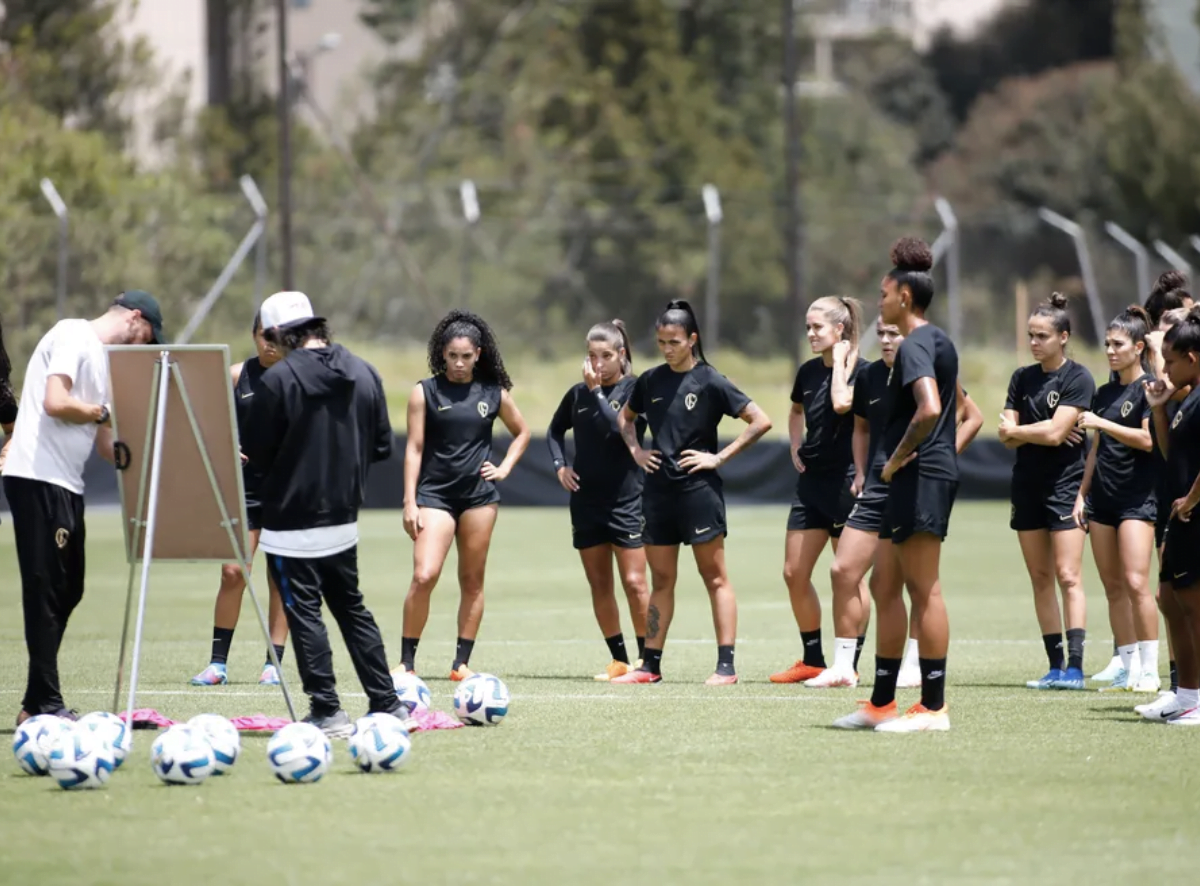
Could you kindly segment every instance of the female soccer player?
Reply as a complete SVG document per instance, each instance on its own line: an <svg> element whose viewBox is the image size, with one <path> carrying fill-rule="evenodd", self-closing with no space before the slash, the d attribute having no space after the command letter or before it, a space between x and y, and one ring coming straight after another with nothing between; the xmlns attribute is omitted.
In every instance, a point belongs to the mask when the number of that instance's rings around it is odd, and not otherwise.
<svg viewBox="0 0 1200 886"><path fill-rule="evenodd" d="M404 471L404 529L413 540L413 575L404 606L401 662L392 672L415 672L415 654L429 614L430 597L437 583L451 544L457 543L460 598L457 645L449 679L459 681L473 675L468 665L484 611L484 572L500 499L496 483L507 478L529 444L531 432L510 394L512 386L492 330L482 318L470 312L453 310L440 321L428 341L428 360L432 376L415 385L407 409L407 442ZM504 459L498 466L489 461L493 424L498 416L513 437Z"/></svg>
<svg viewBox="0 0 1200 886"><path fill-rule="evenodd" d="M1086 607L1080 572L1085 533L1075 521L1073 511L1083 477L1087 446L1074 446L1068 438L1082 413L1091 407L1096 388L1090 372L1064 355L1072 331L1064 294L1054 292L1049 301L1034 308L1027 325L1034 364L1018 369L1012 376L999 430L1000 440L1017 452L1012 478L1012 511L1010 527L1015 530L1033 587L1035 608L1049 665L1047 675L1026 685L1036 689L1084 689L1082 669ZM1064 669L1061 633L1065 614L1068 658ZM1063 615L1055 596L1055 578L1063 597Z"/></svg>
<svg viewBox="0 0 1200 886"><path fill-rule="evenodd" d="M569 492L573 546L578 550L591 591L594 614L611 653L611 664L595 679L603 682L628 673L631 665L620 625L620 615L614 588L612 561L615 556L637 640L639 661L644 651L648 591L645 576L646 562L642 538L641 499L644 473L631 458L619 434L618 413L634 387L630 348L625 326L619 319L594 325L586 336L588 355L583 364L583 381L567 391L550 424L547 441L560 484ZM566 464L565 435L569 429L574 432L575 458L573 465Z"/></svg>
<svg viewBox="0 0 1200 886"><path fill-rule="evenodd" d="M192 685L222 685L227 683L227 661L233 635L239 619L245 582L240 565L224 563L215 608L210 664L190 680ZM281 358L278 349L264 338L260 314L256 313L251 330L257 355L231 368L234 391L234 402L239 429L246 429L249 412L253 407L263 373ZM262 473L255 465L243 459L243 482L246 501L251 559L257 549L260 535L262 507L259 495ZM281 662L286 648L288 626L278 589L268 572L269 602L268 626L277 660ZM279 675L268 654L259 679L260 685L278 685Z"/></svg>
<svg viewBox="0 0 1200 886"><path fill-rule="evenodd" d="M1099 432L1096 444L1089 454L1073 513L1077 526L1091 533L1093 556L1109 602L1109 614L1122 666L1111 688L1143 692L1157 692L1161 684L1158 674L1158 615L1149 587L1149 572L1154 543L1157 472L1150 429L1150 408L1145 398L1144 381L1152 377L1147 373L1146 339L1149 319L1144 309L1134 304L1110 323L1104 340L1110 366L1119 376L1098 390L1089 410L1081 414L1076 425L1082 430Z"/></svg>
<svg viewBox="0 0 1200 886"><path fill-rule="evenodd" d="M876 586L876 677L871 699L834 723L835 727L893 732L945 731L951 727L944 692L949 628L939 577L941 545L947 533L958 481L957 461L955 452L958 356L948 336L924 318L934 293L932 277L933 254L927 244L917 238L902 238L891 248L892 269L881 283L881 313L884 324L897 326L905 338L898 349L888 379L886 398L890 405L882 448L889 454L880 475L888 490L879 539L890 540L911 598L917 630L922 681L920 702L898 717L895 700L896 682L907 635L908 618L900 588Z"/></svg>
<svg viewBox="0 0 1200 886"><path fill-rule="evenodd" d="M1147 384L1147 395L1153 409L1157 444L1166 457L1170 495L1174 495L1166 534L1160 575L1164 597L1169 597L1178 617L1168 619L1168 629L1172 632L1178 669L1178 690L1174 697L1166 697L1155 708L1153 719L1178 726L1200 726L1200 658L1196 657L1200 641L1200 521L1192 522L1193 511L1200 502L1200 308L1192 308L1186 318L1163 336L1164 378ZM1165 405L1175 391L1190 387L1191 391L1182 402L1173 419L1168 420Z"/></svg>
<svg viewBox="0 0 1200 886"><path fill-rule="evenodd" d="M11 363L4 344L2 327L0 327L0 429L5 435L4 443L0 445L0 468L3 467L11 441L11 437L18 410L17 398L11 384Z"/></svg>
<svg viewBox="0 0 1200 886"><path fill-rule="evenodd" d="M643 663L612 683L658 683L661 679L661 658L673 613L680 544L690 545L702 580L709 593L718 645L718 664L707 685L726 685L738 682L733 658L737 624L736 596L727 576L724 549L726 518L722 484L717 468L761 438L772 426L765 413L705 360L697 321L689 302L678 300L670 302L657 321L657 342L666 362L640 375L618 419L621 435L636 463L647 473L642 499L644 544L653 582L647 617L647 637ZM725 415L740 418L749 425L734 442L718 451L717 428ZM636 418L645 414L656 448L646 451L637 440Z"/></svg>
<svg viewBox="0 0 1200 886"><path fill-rule="evenodd" d="M852 410L857 379L868 363L857 354L862 322L861 306L856 299L829 296L815 300L806 315L807 339L815 357L798 367L792 391L788 428L793 465L798 473L793 503L788 517L783 575L801 639L803 658L769 678L774 684L803 682L812 687L857 686L855 666L869 612L869 600L863 599L857 610L864 619L846 633L838 632L835 642L835 669L827 675L821 640L821 604L810 576L824 547L832 540L835 552L863 477L856 477L852 448L854 421ZM858 591L865 598L865 586Z"/></svg>

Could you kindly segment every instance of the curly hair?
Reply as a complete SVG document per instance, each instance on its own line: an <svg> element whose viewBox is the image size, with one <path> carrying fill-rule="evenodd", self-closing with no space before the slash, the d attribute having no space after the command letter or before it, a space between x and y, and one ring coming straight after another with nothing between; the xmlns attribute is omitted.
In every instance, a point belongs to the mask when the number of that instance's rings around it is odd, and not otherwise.
<svg viewBox="0 0 1200 886"><path fill-rule="evenodd" d="M934 263L932 250L922 239L914 237L902 237L893 244L890 251L890 258L894 268L887 274L899 286L908 286L912 294L914 305L923 311L928 309L934 294L934 284L930 272Z"/></svg>
<svg viewBox="0 0 1200 886"><path fill-rule="evenodd" d="M474 369L475 377L486 382L495 383L505 390L512 390L513 384L505 368L501 353L490 326L479 316L468 311L452 310L435 327L428 341L428 364L433 375L440 375L446 372L445 348L454 338L466 338L481 352Z"/></svg>

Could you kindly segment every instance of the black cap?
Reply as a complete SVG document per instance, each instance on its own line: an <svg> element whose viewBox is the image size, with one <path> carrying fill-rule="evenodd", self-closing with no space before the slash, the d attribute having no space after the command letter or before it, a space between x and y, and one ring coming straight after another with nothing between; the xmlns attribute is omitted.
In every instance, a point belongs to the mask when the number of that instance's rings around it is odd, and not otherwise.
<svg viewBox="0 0 1200 886"><path fill-rule="evenodd" d="M140 311L144 319L151 324L152 331L151 344L164 344L163 320L159 304L149 293L142 290L128 290L121 293L113 304L132 310Z"/></svg>

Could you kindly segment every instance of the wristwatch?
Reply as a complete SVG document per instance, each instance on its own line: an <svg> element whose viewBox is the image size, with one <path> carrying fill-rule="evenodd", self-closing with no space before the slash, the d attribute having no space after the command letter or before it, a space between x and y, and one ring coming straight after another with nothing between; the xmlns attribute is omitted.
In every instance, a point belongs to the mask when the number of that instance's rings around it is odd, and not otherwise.
<svg viewBox="0 0 1200 886"><path fill-rule="evenodd" d="M106 405L102 405L102 410L100 415L95 422L98 425L103 425L110 419L110 408Z"/></svg>

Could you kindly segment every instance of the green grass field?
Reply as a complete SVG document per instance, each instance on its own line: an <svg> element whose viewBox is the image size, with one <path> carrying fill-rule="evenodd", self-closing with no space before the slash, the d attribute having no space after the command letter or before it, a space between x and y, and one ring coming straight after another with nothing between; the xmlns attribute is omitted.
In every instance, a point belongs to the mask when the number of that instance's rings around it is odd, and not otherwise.
<svg viewBox="0 0 1200 886"><path fill-rule="evenodd" d="M0 882L17 884L304 883L720 883L1115 883L1153 871L1156 883L1194 883L1194 734L1142 722L1129 710L1136 698L1089 693L1034 693L1022 685L1046 669L1027 584L1004 504L959 505L942 566L953 636L949 667L952 732L909 736L839 733L827 726L870 690L816 690L771 685L766 676L796 658L798 640L780 577L784 509L733 509L728 557L740 604L739 687L705 688L715 657L708 605L694 570L684 569L661 685L613 688L590 679L606 662L563 510L502 510L489 572L488 611L471 666L503 676L514 695L509 716L500 727L416 735L411 765L394 775L359 775L339 742L332 771L315 786L284 786L273 781L265 760L266 735L246 734L236 771L196 788L163 786L147 763L153 732L138 732L131 757L103 790L67 794L48 780L23 776L11 758L0 765ZM181 720L208 709L223 714L284 713L279 692L255 685L263 646L248 599L230 662L231 686L199 690L185 683L207 660L216 569L212 564L154 566L139 703ZM66 638L61 671L67 702L85 712L109 705L127 574L115 514L96 515L89 522L89 587ZM395 658L411 555L397 513L372 512L362 522L363 585ZM0 532L0 691L6 739L18 708L25 667L16 563L8 524ZM417 663L440 709L449 711L456 589L451 579L441 586ZM1110 642L1101 589L1089 563L1090 673L1106 664ZM366 704L335 631L335 661L350 714L360 715ZM827 560L817 579L827 600ZM826 653L833 645L827 612Z"/></svg>

